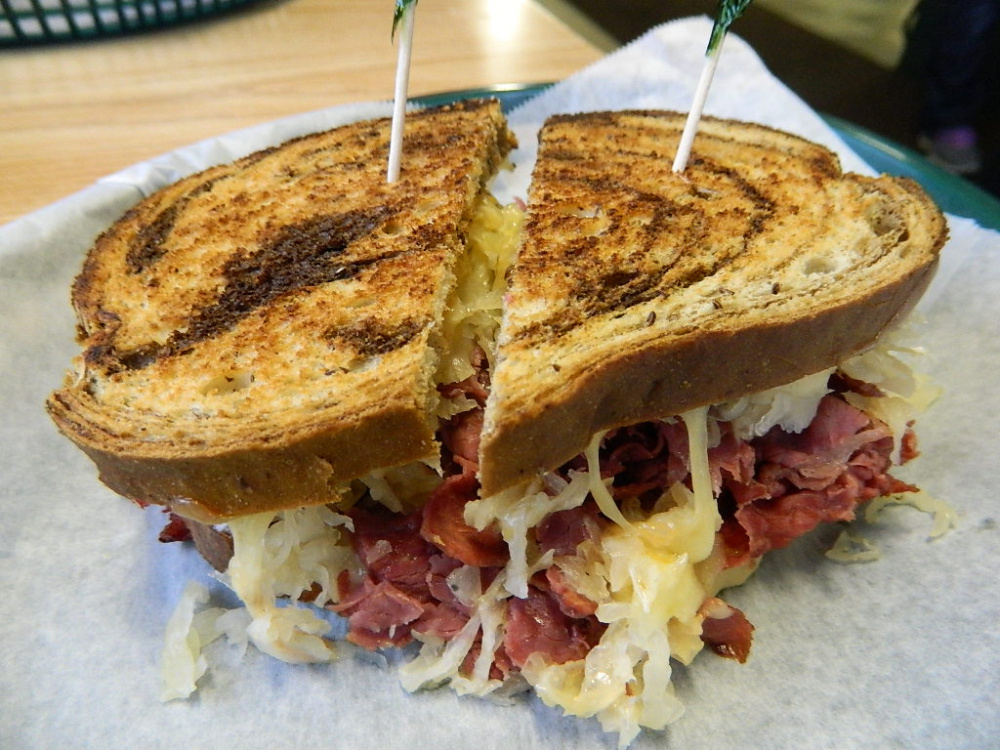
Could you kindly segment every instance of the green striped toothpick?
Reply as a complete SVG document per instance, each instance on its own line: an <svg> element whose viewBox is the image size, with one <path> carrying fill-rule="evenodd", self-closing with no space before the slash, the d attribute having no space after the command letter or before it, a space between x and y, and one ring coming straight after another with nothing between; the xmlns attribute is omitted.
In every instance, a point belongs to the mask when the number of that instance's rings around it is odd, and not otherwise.
<svg viewBox="0 0 1000 750"><path fill-rule="evenodd" d="M730 26L750 4L751 0L719 0L715 19L706 53L706 59L675 157L672 168L673 172L682 172L686 167L692 145L721 53L724 40Z"/></svg>
<svg viewBox="0 0 1000 750"><path fill-rule="evenodd" d="M414 24L417 0L395 0L391 38L395 39L397 30L401 27L400 39L396 71L387 176L387 181L394 184L399 178L402 156L402 146Z"/></svg>

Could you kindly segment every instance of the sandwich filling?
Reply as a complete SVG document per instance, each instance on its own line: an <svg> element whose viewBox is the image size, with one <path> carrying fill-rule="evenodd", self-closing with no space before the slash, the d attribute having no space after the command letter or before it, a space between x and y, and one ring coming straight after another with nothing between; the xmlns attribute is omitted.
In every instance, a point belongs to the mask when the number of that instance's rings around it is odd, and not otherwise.
<svg viewBox="0 0 1000 750"><path fill-rule="evenodd" d="M753 628L747 616L721 599L720 592L747 579L767 551L785 546L821 523L852 520L862 502L916 489L892 476L889 470L917 454L911 423L935 393L907 364L904 334L889 335L877 347L834 368L768 392L598 434L585 452L556 469L492 497L478 497L478 445L508 267L516 249L521 213L485 197L475 215L442 337L457 344L438 363L440 465L412 464L366 475L341 503L233 519L225 530L190 527L196 535L224 538L222 557L214 562L246 606L238 611L198 610L198 590L186 596L169 631L165 698L187 696L206 667L199 648L223 632L290 663L335 659L334 632L344 630L347 642L372 650L413 646L418 652L402 670L402 685L411 690L447 684L462 694L487 695L531 687L544 702L575 716L595 717L626 746L643 727L661 729L679 716L683 709L671 686L672 663L688 663L705 647L742 663L750 651Z"/></svg>

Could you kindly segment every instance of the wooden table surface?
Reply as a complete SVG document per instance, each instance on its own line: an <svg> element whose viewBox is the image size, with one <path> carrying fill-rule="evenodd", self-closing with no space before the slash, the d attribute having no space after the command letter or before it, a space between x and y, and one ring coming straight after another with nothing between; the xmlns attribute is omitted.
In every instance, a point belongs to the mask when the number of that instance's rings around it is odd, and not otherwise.
<svg viewBox="0 0 1000 750"><path fill-rule="evenodd" d="M270 0L241 12L153 33L115 39L0 51L0 226L77 191L129 165L199 140L281 117L350 102L392 98L397 51L390 38L392 4L390 0ZM534 0L423 0L417 10L409 92L412 96L498 84L557 80L600 58L602 50Z"/></svg>

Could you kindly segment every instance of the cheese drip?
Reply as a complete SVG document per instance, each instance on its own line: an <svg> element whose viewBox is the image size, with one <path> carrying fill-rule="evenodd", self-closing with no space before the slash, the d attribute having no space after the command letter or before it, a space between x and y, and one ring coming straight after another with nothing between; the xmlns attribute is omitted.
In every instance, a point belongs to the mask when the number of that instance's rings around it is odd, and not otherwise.
<svg viewBox="0 0 1000 750"><path fill-rule="evenodd" d="M631 742L643 726L660 730L680 716L684 708L671 687L671 657L687 664L702 649L700 605L718 591L712 572L720 566L712 565L715 536L721 522L709 472L707 407L683 415L690 447L692 491L679 483L670 489L646 517L625 518L605 532L595 551L595 568L606 581L606 595L598 602L597 619L609 625L597 646L582 660L553 666L533 657L522 672L544 703L562 708L566 714L584 717L596 716L605 730L617 732L622 748Z"/></svg>

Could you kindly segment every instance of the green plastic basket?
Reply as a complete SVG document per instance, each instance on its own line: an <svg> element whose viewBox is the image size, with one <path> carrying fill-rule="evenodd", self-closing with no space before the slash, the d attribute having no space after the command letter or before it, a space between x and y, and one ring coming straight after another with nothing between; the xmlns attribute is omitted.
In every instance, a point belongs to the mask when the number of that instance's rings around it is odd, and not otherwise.
<svg viewBox="0 0 1000 750"><path fill-rule="evenodd" d="M3 15L0 19L0 47L6 47L66 41L93 39L154 30L203 19L250 5L259 0L0 0Z"/></svg>

